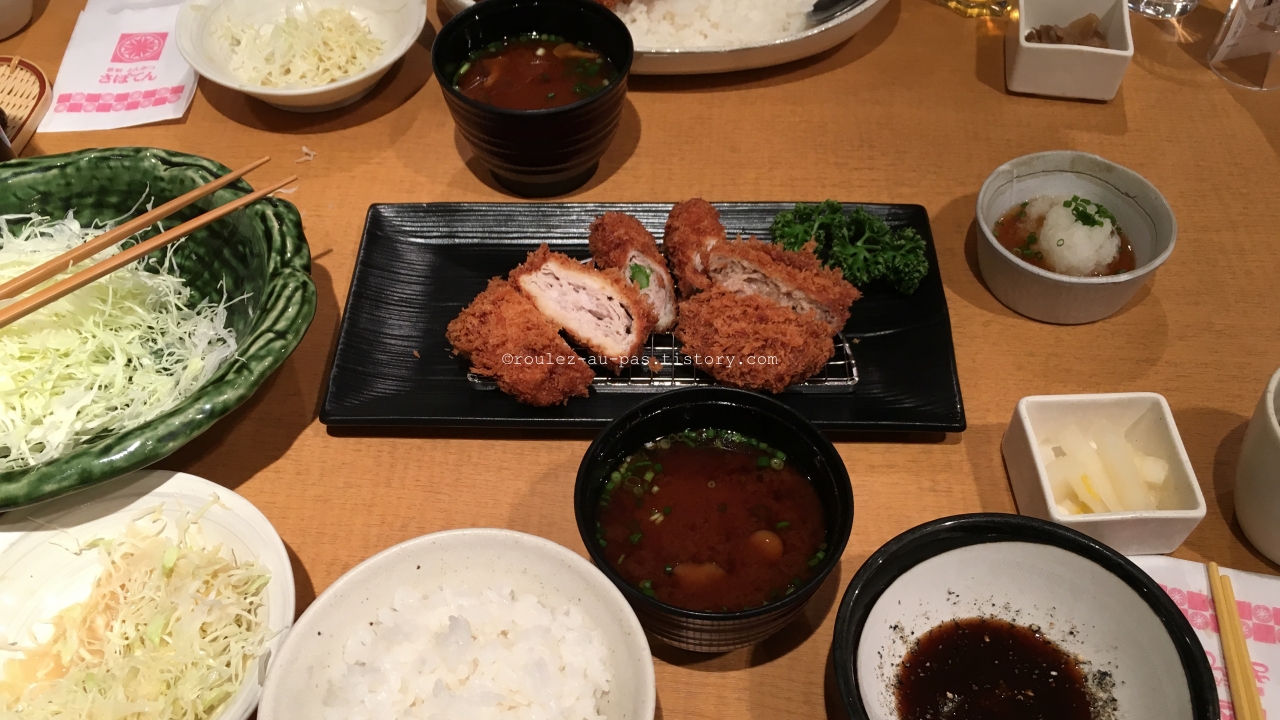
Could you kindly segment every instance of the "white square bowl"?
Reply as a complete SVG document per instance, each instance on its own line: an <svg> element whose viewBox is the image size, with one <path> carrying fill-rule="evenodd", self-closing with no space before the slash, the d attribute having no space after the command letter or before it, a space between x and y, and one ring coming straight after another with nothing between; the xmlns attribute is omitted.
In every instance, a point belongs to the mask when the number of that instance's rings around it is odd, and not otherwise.
<svg viewBox="0 0 1280 720"><path fill-rule="evenodd" d="M1012 92L1047 96L1107 101L1115 97L1133 54L1133 44L1128 8L1124 0L1022 0L1016 22L1006 22L1005 64L1007 89ZM1028 31L1045 24L1063 26L1092 12L1100 18L1099 30L1107 39L1109 49L1063 44L1029 43L1026 38Z"/></svg>
<svg viewBox="0 0 1280 720"><path fill-rule="evenodd" d="M1206 504L1164 396L1154 393L1093 394L1030 396L1019 401L1002 442L1003 455L1019 513L1055 522L1087 534L1126 555L1163 554L1176 550L1206 515ZM1045 470L1046 458L1040 447L1043 440L1074 424L1086 429L1097 421L1107 421L1127 429L1138 419L1144 420L1125 436L1141 452L1164 459L1169 463L1169 473L1158 502L1158 510L1071 515L1059 512Z"/></svg>

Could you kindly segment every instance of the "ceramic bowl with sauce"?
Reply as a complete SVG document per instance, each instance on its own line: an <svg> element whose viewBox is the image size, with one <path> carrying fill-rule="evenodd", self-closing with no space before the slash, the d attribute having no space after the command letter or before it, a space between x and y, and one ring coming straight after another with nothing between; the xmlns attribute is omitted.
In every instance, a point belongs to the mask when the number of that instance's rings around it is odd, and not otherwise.
<svg viewBox="0 0 1280 720"><path fill-rule="evenodd" d="M746 391L715 386L671 391L638 405L606 427L591 445L580 464L575 487L574 505L579 532L594 562L623 593L650 634L675 647L701 652L722 652L755 644L776 632L796 618L838 564L851 533L853 521L853 493L845 464L830 442L802 416L772 398ZM768 445L767 453L754 448L749 451L763 458L761 473L797 471L816 494L814 509L824 533L818 551L810 558L781 593L762 585L762 598L717 610L693 610L666 603L634 578L618 564L619 555L633 551L627 542L601 544L599 521L605 519L600 508L613 473L646 444L679 432L706 427L753 438ZM680 522L692 496L679 493L675 480L647 499L662 499L655 507L670 503L670 528ZM777 529L787 548L799 550L804 539L795 534L798 517L768 517L767 530ZM703 504L704 512L728 512L728 518L743 510L733 504L746 501L727 493L722 504ZM706 473L710 487L719 478L721 491L735 481L731 459L717 472ZM634 551L673 553L669 535L649 549L649 539L641 540ZM684 582L675 556L666 570L675 581ZM748 528L726 542L737 543L764 531ZM769 510L760 504L751 506L751 517L757 520ZM657 536L657 530L641 517L638 530ZM771 469L767 462L780 454L786 461ZM652 481L666 485L662 472L673 474L668 466ZM709 564L685 558L694 569ZM674 546L676 554L686 553L687 543ZM754 476L749 482L774 482ZM739 580L737 567L730 582Z"/></svg>
<svg viewBox="0 0 1280 720"><path fill-rule="evenodd" d="M1042 684L1052 692L1061 692L1064 677L1090 703L1033 708L1045 719L1122 718L1129 720L1216 720L1220 713L1215 677L1192 627L1171 599L1152 578L1119 553L1074 530L1039 519L1003 514L975 514L938 519L904 532L877 550L854 576L840 604L833 639L833 662L840 695L850 720L900 720L906 708L924 709L950 705L959 717L971 714L976 700L997 694L1012 701L1040 702L1025 692ZM946 659L945 644L929 641L975 621L1031 635L1023 653L988 656L982 645L1005 642L996 632L976 637L967 652ZM1037 674L1038 658L1031 654L1055 647L1064 661L1059 669ZM1033 717L987 705L983 717ZM932 654L932 666L924 666L924 654ZM951 649L961 648L953 635ZM929 716L910 712L905 717Z"/></svg>
<svg viewBox="0 0 1280 720"><path fill-rule="evenodd" d="M1051 151L1022 156L999 166L985 181L978 196L976 214L978 227L977 250L979 269L985 283L994 296L1013 311L1039 321L1057 324L1083 324L1103 319L1117 313L1170 256L1176 243L1177 225L1172 209L1157 189L1141 175L1098 156L1076 151ZM1031 265L998 241L994 225L1012 208L1037 196L1070 196L1074 194L1108 207L1131 245L1134 257L1134 270L1120 274L1082 277L1061 274Z"/></svg>
<svg viewBox="0 0 1280 720"><path fill-rule="evenodd" d="M595 172L618 127L633 57L633 46L629 30L615 14L592 0L486 0L454 16L439 32L432 47L432 68L458 129L477 156L488 167L497 182L515 194L530 197L547 197L564 194L586 183ZM482 102L463 93L454 83L459 71L478 50L532 33L557 36L571 43L581 43L604 56L616 71L613 80L604 88L570 104L541 109L509 109Z"/></svg>

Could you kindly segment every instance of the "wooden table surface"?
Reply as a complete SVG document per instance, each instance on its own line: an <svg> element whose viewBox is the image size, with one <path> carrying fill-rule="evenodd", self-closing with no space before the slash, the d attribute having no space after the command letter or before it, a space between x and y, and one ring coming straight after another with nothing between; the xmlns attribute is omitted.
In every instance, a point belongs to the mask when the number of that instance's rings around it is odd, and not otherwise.
<svg viewBox="0 0 1280 720"><path fill-rule="evenodd" d="M1167 397L1210 508L1207 517L1175 555L1247 570L1278 572L1247 545L1232 515L1232 487L1243 432L1269 375L1279 366L1280 205L1274 200L1280 171L1280 93L1254 93L1229 87L1208 70L1203 59L1226 2L1216 0L1190 14L1179 28L1133 16L1134 57L1118 96L1105 104L1010 96L1004 90L1001 27L995 22L962 18L925 0L893 0L863 32L833 51L780 68L709 77L634 78L616 138L592 181L565 201L673 201L699 195L713 201L820 200L920 203L929 211L951 316L969 430L937 442L851 441L837 445L853 479L858 514L845 558L799 623L755 648L709 657L657 648L660 718L816 718L824 712L824 678L838 598L861 563L882 543L914 525L945 515L979 511L1016 512L998 445L1019 397L1045 393L1155 391ZM95 146L150 145L207 156L234 167L267 153L276 161L249 177L256 184L296 171L302 179L295 195L315 261L319 306L311 329L296 352L250 401L159 467L188 471L238 490L269 516L292 553L300 611L342 573L387 546L425 533L465 526L499 526L539 534L583 553L570 504L575 473L590 436L444 431L380 436L331 434L316 420L367 207L373 202L508 201L477 163L455 130L429 68L432 26L371 97L348 109L317 115L287 114L203 80L187 118L168 124L103 132L37 135L26 154L51 154ZM1145 175L1169 199L1179 221L1178 247L1169 261L1123 311L1106 321L1079 327L1047 326L1013 314L990 295L976 275L974 209L978 187L994 167L1015 156L1055 148L1097 153ZM33 25L0 48L33 59L53 77L74 25L81 0L37 0ZM294 164L304 145L318 152L313 162Z"/></svg>

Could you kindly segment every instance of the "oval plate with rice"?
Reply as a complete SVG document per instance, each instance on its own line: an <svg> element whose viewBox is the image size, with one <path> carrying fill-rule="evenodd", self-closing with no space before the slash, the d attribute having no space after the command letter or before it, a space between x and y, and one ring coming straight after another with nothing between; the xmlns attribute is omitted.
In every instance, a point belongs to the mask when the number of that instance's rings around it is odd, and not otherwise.
<svg viewBox="0 0 1280 720"><path fill-rule="evenodd" d="M636 40L635 54L631 73L639 75L685 75L719 73L768 67L783 64L821 53L847 40L871 22L887 4L889 0L865 0L861 4L826 22L776 39L719 47L646 47L640 38ZM440 0L440 7L451 15L473 6L475 0ZM687 0L657 0L676 6L687 3L692 5L701 4ZM773 0L760 0L771 4Z"/></svg>

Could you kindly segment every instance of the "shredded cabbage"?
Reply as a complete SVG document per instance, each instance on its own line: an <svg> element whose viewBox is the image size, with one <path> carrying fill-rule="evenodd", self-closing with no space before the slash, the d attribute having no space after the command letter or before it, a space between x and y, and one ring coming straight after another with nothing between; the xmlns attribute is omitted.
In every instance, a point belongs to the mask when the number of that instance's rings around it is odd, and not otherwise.
<svg viewBox="0 0 1280 720"><path fill-rule="evenodd" d="M159 508L129 525L120 538L96 540L85 547L98 549L103 568L85 602L64 609L52 619L53 633L47 642L25 649L22 658L6 661L0 687L0 720L202 720L211 719L240 686L253 659L259 655L268 636L265 589L270 574L253 562L224 558L221 545L207 546L198 528L200 516L217 501L216 497L194 515L185 515L175 523L177 541L165 537L167 524Z"/></svg>
<svg viewBox="0 0 1280 720"><path fill-rule="evenodd" d="M305 6L295 15L287 15L282 22L260 26L237 25L225 18L217 30L217 38L228 45L231 52L230 71L244 82L262 87L311 86L325 85L362 72L380 56L384 45L361 20L345 9L329 8L312 11Z"/></svg>
<svg viewBox="0 0 1280 720"><path fill-rule="evenodd" d="M226 325L226 301L189 307L190 288L171 272L171 253L154 273L143 270L144 259L95 282L0 330L0 471L19 469L56 458L94 437L134 428L170 410L206 382L237 349L234 333ZM0 215L0 281L6 281L105 231L108 227L84 228L70 215L56 222L40 215ZM93 263L119 251L113 247L84 263ZM81 264L45 284L82 268ZM20 228L15 236L11 223Z"/></svg>

